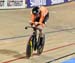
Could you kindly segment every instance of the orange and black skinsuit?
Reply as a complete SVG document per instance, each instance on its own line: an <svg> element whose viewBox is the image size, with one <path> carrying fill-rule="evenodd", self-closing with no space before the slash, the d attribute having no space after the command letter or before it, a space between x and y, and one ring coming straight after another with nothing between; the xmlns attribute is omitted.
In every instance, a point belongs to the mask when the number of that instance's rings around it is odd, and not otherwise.
<svg viewBox="0 0 75 63"><path fill-rule="evenodd" d="M49 12L47 8L43 6L42 6L38 9L40 9L40 12L37 16L31 13L31 23L34 24L35 22L39 22L37 23L43 27L44 27L46 21L48 20L49 16Z"/></svg>

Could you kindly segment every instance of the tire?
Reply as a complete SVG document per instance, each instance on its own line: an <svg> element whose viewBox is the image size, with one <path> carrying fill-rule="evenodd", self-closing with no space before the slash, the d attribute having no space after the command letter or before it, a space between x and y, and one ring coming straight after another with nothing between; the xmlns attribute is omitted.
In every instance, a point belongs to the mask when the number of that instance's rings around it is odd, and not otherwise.
<svg viewBox="0 0 75 63"><path fill-rule="evenodd" d="M33 50L32 42L32 38L31 36L27 45L26 52L26 57L29 58L31 57Z"/></svg>
<svg viewBox="0 0 75 63"><path fill-rule="evenodd" d="M45 35L42 36L44 37L40 37L39 35L38 39L37 48L37 54L39 55L43 52L45 41Z"/></svg>

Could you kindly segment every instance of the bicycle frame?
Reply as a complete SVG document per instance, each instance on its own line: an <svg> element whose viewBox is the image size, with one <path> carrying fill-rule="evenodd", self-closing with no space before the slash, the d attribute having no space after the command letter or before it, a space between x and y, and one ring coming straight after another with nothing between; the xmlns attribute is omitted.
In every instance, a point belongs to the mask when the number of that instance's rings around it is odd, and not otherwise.
<svg viewBox="0 0 75 63"><path fill-rule="evenodd" d="M25 29L32 28L33 30L33 32L29 39L30 41L31 37L33 38L32 41L32 46L34 49L35 50L36 50L36 46L37 40L37 30L41 31L39 30L41 29L34 27L29 26L25 27ZM34 40L34 41L33 42L33 40Z"/></svg>
<svg viewBox="0 0 75 63"><path fill-rule="evenodd" d="M32 55L33 49L35 50L33 51L37 50L37 53L40 54L42 53L44 44L43 47L41 44L40 46L40 39L41 41L40 36L41 35L37 36L37 30L41 31L39 30L42 30L36 27L27 26L26 28L25 26L25 29L30 28L34 29L33 30L33 32L29 39L27 46L26 53L26 54L28 58ZM43 42L42 42L43 44L45 43ZM39 40L39 41L38 42L38 40ZM40 47L41 46L41 49Z"/></svg>

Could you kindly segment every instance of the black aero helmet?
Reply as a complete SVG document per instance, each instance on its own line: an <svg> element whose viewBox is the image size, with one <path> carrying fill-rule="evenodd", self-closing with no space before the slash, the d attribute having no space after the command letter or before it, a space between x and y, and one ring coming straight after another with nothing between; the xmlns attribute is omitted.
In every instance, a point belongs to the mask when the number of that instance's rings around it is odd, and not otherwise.
<svg viewBox="0 0 75 63"><path fill-rule="evenodd" d="M37 6L35 7L33 7L32 12L34 15L38 14L39 12L39 7Z"/></svg>

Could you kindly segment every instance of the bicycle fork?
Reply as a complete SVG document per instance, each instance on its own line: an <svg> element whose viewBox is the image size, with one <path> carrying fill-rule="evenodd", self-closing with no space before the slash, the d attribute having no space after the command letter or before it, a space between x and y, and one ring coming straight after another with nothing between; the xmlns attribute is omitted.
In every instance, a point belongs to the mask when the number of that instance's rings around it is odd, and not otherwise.
<svg viewBox="0 0 75 63"><path fill-rule="evenodd" d="M36 51L37 45L37 31L33 33L33 37L32 42L34 51Z"/></svg>

